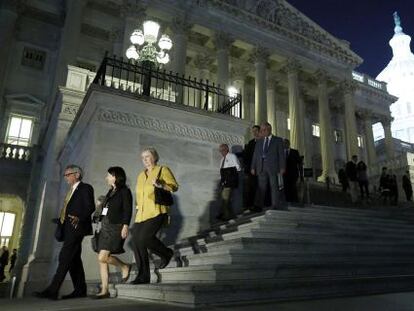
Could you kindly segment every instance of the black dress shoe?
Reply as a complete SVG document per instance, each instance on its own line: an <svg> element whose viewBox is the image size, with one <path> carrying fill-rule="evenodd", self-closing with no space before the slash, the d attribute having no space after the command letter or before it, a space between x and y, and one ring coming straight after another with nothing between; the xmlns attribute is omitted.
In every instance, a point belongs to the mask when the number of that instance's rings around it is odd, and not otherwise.
<svg viewBox="0 0 414 311"><path fill-rule="evenodd" d="M142 279L138 278L130 282L130 284L135 284L133 285L142 284L148 284L150 283L150 279Z"/></svg>
<svg viewBox="0 0 414 311"><path fill-rule="evenodd" d="M46 290L44 291L38 292L34 292L33 295L38 298L44 298L54 300L58 300L58 294L56 293L52 293Z"/></svg>
<svg viewBox="0 0 414 311"><path fill-rule="evenodd" d="M75 291L70 294L66 295L64 295L60 298L62 299L67 299L82 298L87 297L87 296L86 292L77 292Z"/></svg>
<svg viewBox="0 0 414 311"><path fill-rule="evenodd" d="M163 269L168 266L169 262L170 262L172 257L173 257L174 251L171 249L169 249L169 253L167 257L165 258L161 258L161 262L159 266L159 269Z"/></svg>

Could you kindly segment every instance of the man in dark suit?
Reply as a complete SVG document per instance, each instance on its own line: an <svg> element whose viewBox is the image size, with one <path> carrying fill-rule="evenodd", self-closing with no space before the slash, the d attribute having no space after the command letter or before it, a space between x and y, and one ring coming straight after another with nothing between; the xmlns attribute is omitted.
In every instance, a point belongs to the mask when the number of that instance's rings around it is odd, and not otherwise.
<svg viewBox="0 0 414 311"><path fill-rule="evenodd" d="M290 148L290 142L288 139L284 139L285 149L286 165L286 169L283 175L285 195L287 202L298 202L297 185L297 181L299 177L300 172L302 168L300 155L298 150Z"/></svg>
<svg viewBox="0 0 414 311"><path fill-rule="evenodd" d="M84 236L92 234L91 216L95 209L94 202L94 192L92 186L81 181L83 174L82 169L78 166L74 165L70 165L65 168L64 178L70 187L68 192L65 197L64 206L61 211L59 220L63 226L64 239L62 248L59 255L59 262L57 270L50 285L44 291L35 293L36 296L40 298L58 299L58 293L61 285L68 271L70 275L74 286L74 290L71 294L62 296L62 299L66 299L82 297L86 297L87 289L85 279L85 275L81 258L82 242Z"/></svg>
<svg viewBox="0 0 414 311"><path fill-rule="evenodd" d="M256 143L260 136L260 125L254 125L251 129L251 133L253 137L245 146L242 155L244 167L244 181L243 196L244 208L246 209L250 208L254 211L255 209L254 204L254 200L256 192L257 184L257 176L251 175L251 165Z"/></svg>
<svg viewBox="0 0 414 311"><path fill-rule="evenodd" d="M273 209L280 208L279 199L279 190L284 186L280 183L283 183L282 176L285 170L286 160L285 162L284 146L283 139L272 135L272 126L266 122L261 124L260 129L260 134L261 138L256 142L255 149L253 156L251 168L251 175L258 175L258 187L256 195L256 206L260 208L264 207L265 194L270 184L271 203Z"/></svg>

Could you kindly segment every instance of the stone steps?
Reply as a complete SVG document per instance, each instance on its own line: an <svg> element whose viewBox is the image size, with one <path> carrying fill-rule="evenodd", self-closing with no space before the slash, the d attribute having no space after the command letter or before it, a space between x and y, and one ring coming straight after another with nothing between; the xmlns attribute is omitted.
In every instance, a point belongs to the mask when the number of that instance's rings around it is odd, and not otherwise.
<svg viewBox="0 0 414 311"><path fill-rule="evenodd" d="M217 224L195 236L183 239L174 246L176 257L165 270L154 271L151 276L152 284L138 285L116 285L118 297L159 301L195 306L214 305L260 301L309 298L386 292L414 289L414 225L410 218L414 218L414 211L404 211L406 219L400 219L401 215L393 211L380 211L323 207L316 206L303 208L289 206L288 210L269 210L258 215L246 214L229 222Z"/></svg>

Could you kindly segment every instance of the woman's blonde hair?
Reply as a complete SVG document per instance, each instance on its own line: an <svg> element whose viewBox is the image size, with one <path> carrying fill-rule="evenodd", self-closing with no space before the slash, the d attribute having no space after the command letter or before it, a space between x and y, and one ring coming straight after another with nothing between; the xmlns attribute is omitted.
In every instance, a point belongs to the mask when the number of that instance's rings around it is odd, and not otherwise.
<svg viewBox="0 0 414 311"><path fill-rule="evenodd" d="M141 153L142 155L145 152L149 152L153 157L154 158L154 162L157 164L159 160L159 155L155 148L153 147L146 147L146 149L145 147Z"/></svg>

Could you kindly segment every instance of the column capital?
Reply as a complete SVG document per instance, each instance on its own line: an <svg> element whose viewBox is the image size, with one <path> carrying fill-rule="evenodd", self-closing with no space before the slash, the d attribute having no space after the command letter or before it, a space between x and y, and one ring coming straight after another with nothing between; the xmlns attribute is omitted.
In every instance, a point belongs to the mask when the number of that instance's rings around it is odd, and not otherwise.
<svg viewBox="0 0 414 311"><path fill-rule="evenodd" d="M389 116L381 115L383 116L379 116L380 120L381 123L383 127L390 127L391 125L392 120L393 122L393 117Z"/></svg>
<svg viewBox="0 0 414 311"><path fill-rule="evenodd" d="M112 42L122 42L124 34L124 32L123 28L117 26L113 26L109 33L109 37Z"/></svg>
<svg viewBox="0 0 414 311"><path fill-rule="evenodd" d="M267 88L270 89L275 88L279 83L282 80L279 74L277 73L272 72L268 72L267 75Z"/></svg>
<svg viewBox="0 0 414 311"><path fill-rule="evenodd" d="M123 0L121 5L120 8L121 17L125 18L129 18L128 17L137 19L140 23L144 21L146 17L146 11L148 7L148 1L142 0L135 1L133 2L129 0Z"/></svg>
<svg viewBox="0 0 414 311"><path fill-rule="evenodd" d="M194 59L194 65L200 70L208 69L209 70L214 61L214 58L209 55L205 54L197 54Z"/></svg>
<svg viewBox="0 0 414 311"><path fill-rule="evenodd" d="M355 92L357 85L353 80L343 80L339 85L340 88L344 94L350 94Z"/></svg>
<svg viewBox="0 0 414 311"><path fill-rule="evenodd" d="M217 50L228 50L231 46L235 40L234 39L231 35L225 32L220 31L215 33L213 41L215 46Z"/></svg>
<svg viewBox="0 0 414 311"><path fill-rule="evenodd" d="M265 48L260 46L256 46L252 51L250 55L250 61L251 61L256 64L258 63L262 63L267 64L268 58L270 55L269 51Z"/></svg>
<svg viewBox="0 0 414 311"><path fill-rule="evenodd" d="M315 78L318 84L325 83L326 83L329 77L328 72L326 70L322 69L317 69L314 74L314 78Z"/></svg>
<svg viewBox="0 0 414 311"><path fill-rule="evenodd" d="M170 26L173 31L175 35L187 35L188 33L191 29L193 25L194 24L189 23L187 18L183 17L174 17L171 22L170 25Z"/></svg>
<svg viewBox="0 0 414 311"><path fill-rule="evenodd" d="M241 65L239 66L232 66L231 69L231 74L232 80L245 80L249 72L249 68L247 66Z"/></svg>
<svg viewBox="0 0 414 311"><path fill-rule="evenodd" d="M301 65L300 62L295 59L291 58L285 62L285 63L282 69L285 73L290 74L296 73L301 69Z"/></svg>

